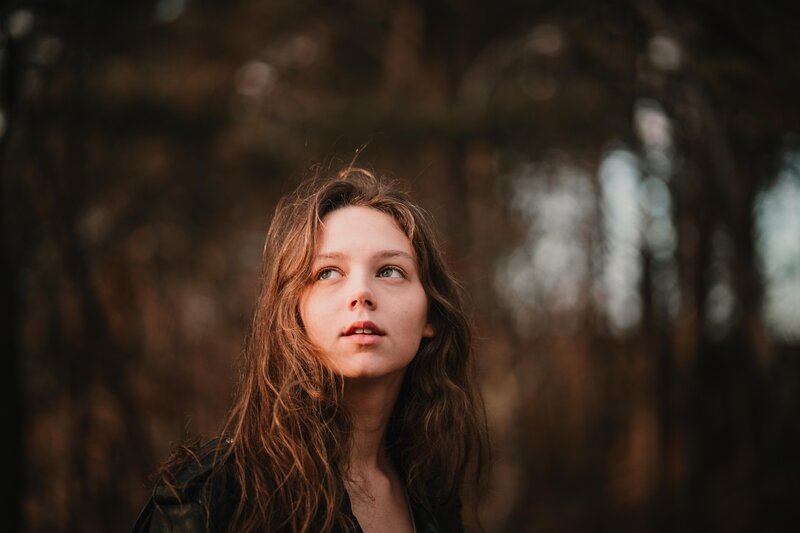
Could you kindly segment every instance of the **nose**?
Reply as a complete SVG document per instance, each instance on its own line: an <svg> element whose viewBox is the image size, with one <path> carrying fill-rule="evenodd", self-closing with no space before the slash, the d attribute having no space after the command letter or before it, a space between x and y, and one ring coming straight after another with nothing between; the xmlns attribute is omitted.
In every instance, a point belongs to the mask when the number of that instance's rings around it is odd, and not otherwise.
<svg viewBox="0 0 800 533"><path fill-rule="evenodd" d="M348 307L353 311L359 307L363 307L369 310L374 310L376 306L376 303L374 295L366 283L359 283L353 290L350 298Z"/></svg>

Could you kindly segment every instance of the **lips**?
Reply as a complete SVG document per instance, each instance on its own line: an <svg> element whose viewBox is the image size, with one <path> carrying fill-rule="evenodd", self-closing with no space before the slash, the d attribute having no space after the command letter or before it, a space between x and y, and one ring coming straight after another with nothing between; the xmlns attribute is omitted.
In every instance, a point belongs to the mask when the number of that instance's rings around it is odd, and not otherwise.
<svg viewBox="0 0 800 533"><path fill-rule="evenodd" d="M386 334L376 324L370 321L358 321L353 323L343 332L343 336L362 335L370 335L383 336Z"/></svg>

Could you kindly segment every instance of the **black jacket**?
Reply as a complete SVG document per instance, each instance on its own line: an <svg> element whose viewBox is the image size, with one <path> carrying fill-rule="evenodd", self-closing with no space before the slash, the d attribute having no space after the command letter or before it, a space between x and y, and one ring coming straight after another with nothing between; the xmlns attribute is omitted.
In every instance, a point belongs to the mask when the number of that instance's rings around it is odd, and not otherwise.
<svg viewBox="0 0 800 533"><path fill-rule="evenodd" d="M234 477L232 465L228 462L223 464L215 463L218 454L212 452L219 447L219 441L212 441L197 451L198 461L191 460L175 474L174 491L162 483L158 483L132 529L132 533L221 533L226 532L240 497L240 488ZM463 533L460 502L456 501L429 509L412 499L411 506L417 533ZM356 526L355 533L363 533L352 511L349 499L346 494L342 510ZM211 481L207 491L207 481Z"/></svg>

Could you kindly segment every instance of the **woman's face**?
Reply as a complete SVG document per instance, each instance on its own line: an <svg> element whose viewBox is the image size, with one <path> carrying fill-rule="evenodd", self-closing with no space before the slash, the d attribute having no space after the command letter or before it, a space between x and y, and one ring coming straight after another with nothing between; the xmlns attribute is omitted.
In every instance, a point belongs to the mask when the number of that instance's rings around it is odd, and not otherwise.
<svg viewBox="0 0 800 533"><path fill-rule="evenodd" d="M346 378L375 378L402 373L417 353L422 338L433 336L434 332L427 319L427 297L419 278L416 259L410 241L390 216L373 208L350 206L333 211L324 217L312 270L312 281L301 296L300 309L302 319L311 341L326 353L330 367Z"/></svg>

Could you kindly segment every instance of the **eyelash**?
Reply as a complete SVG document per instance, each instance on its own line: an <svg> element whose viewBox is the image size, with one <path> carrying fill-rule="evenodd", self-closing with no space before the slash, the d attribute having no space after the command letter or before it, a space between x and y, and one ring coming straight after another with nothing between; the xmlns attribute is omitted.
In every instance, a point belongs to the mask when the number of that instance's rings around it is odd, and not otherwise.
<svg viewBox="0 0 800 533"><path fill-rule="evenodd" d="M407 277L405 273L401 268L392 265L388 265L380 268L377 272L377 277L390 278L395 276L381 276L382 273L388 271L394 271L398 273L400 278L404 279ZM330 278L322 278L323 274L330 272L341 273L338 269L331 267L323 267L315 274L314 279L318 281L323 281Z"/></svg>
<svg viewBox="0 0 800 533"><path fill-rule="evenodd" d="M318 281L322 281L328 278L322 278L323 274L327 272L339 272L334 268L329 267L325 267L321 269L315 274L314 279Z"/></svg>
<svg viewBox="0 0 800 533"><path fill-rule="evenodd" d="M389 265L383 267L378 270L378 273L379 277L385 277L379 275L386 271L392 270L398 273L401 278L406 278L405 272L401 269L398 267Z"/></svg>

